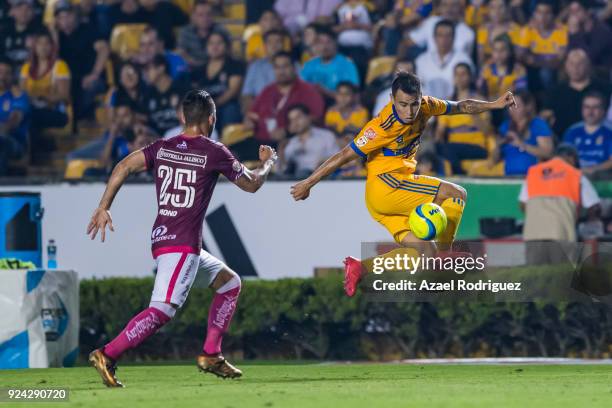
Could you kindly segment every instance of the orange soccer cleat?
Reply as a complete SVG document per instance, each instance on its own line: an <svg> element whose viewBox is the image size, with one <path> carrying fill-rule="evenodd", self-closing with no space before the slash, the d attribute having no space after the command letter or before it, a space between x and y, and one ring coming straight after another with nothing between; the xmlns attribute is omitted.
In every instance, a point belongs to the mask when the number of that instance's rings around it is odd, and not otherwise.
<svg viewBox="0 0 612 408"><path fill-rule="evenodd" d="M92 366L97 370L104 384L108 387L124 387L122 383L116 378L115 373L117 368L115 363L108 357L98 348L90 353L89 357L89 361Z"/></svg>
<svg viewBox="0 0 612 408"><path fill-rule="evenodd" d="M210 373L225 379L228 378L232 379L242 377L242 371L231 364L222 356L208 356L204 354L197 355L196 362L200 371Z"/></svg>

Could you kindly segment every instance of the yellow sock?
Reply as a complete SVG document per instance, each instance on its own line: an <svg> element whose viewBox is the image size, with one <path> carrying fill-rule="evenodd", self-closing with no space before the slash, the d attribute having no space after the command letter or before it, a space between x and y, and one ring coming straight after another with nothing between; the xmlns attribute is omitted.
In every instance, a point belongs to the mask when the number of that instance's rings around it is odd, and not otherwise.
<svg viewBox="0 0 612 408"><path fill-rule="evenodd" d="M441 205L445 212L447 217L447 226L444 232L439 235L437 240L439 249L445 251L450 250L460 224L465 204L464 200L457 198L448 198Z"/></svg>

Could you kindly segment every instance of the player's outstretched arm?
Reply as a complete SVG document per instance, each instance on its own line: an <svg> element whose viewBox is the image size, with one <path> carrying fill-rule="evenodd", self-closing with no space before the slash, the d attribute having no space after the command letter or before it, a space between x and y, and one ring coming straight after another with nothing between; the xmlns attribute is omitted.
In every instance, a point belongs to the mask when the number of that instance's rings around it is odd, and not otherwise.
<svg viewBox="0 0 612 408"><path fill-rule="evenodd" d="M110 210L113 201L117 193L126 179L130 174L142 171L146 169L146 165L145 156L142 149L131 154L117 164L113 170L106 187L105 191L99 204L92 216L89 224L87 228L87 234L94 240L99 230L101 233L101 241L105 242L105 232L107 224L111 232L114 231Z"/></svg>
<svg viewBox="0 0 612 408"><path fill-rule="evenodd" d="M449 114L477 114L488 111L499 109L503 109L507 107L514 108L517 106L514 96L509 90L506 93L496 100L491 102L472 99L468 99L455 102L450 102L451 105Z"/></svg>
<svg viewBox="0 0 612 408"><path fill-rule="evenodd" d="M277 159L276 151L271 147L263 144L259 149L259 155L260 161L264 164L255 170L250 170L245 168L243 174L236 180L235 184L244 191L255 193L265 182Z"/></svg>
<svg viewBox="0 0 612 408"><path fill-rule="evenodd" d="M350 146L346 146L340 151L329 158L322 164L307 178L292 186L290 192L293 197L296 201L305 200L309 195L310 189L322 179L332 173L345 164L359 157Z"/></svg>

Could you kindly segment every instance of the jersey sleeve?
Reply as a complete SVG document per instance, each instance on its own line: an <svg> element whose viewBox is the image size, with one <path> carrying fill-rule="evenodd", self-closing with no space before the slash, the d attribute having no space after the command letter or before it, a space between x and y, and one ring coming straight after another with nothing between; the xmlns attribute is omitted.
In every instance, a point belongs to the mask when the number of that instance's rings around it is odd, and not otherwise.
<svg viewBox="0 0 612 408"><path fill-rule="evenodd" d="M244 167L234 156L226 146L221 146L217 160L216 167L217 171L225 176L230 181L234 182L242 175L244 171Z"/></svg>
<svg viewBox="0 0 612 408"><path fill-rule="evenodd" d="M163 139L160 139L144 147L142 150L145 156L146 169L149 170L153 168L157 154L163 142Z"/></svg>
<svg viewBox="0 0 612 408"><path fill-rule="evenodd" d="M53 75L54 79L70 79L71 75L70 70L67 64L62 60L57 60L53 70Z"/></svg>
<svg viewBox="0 0 612 408"><path fill-rule="evenodd" d="M360 157L367 158L368 154L385 146L394 140L394 137L389 135L385 130L380 127L375 119L373 119L365 125L360 132L349 145Z"/></svg>
<svg viewBox="0 0 612 408"><path fill-rule="evenodd" d="M451 105L449 101L444 100L440 99L430 96L425 96L424 98L427 105L429 111L429 115L434 116L444 115L450 113Z"/></svg>

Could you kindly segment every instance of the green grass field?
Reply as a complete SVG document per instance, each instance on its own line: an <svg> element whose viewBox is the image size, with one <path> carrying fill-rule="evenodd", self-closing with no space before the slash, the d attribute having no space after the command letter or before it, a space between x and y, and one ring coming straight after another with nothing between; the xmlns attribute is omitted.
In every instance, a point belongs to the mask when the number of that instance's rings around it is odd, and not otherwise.
<svg viewBox="0 0 612 408"><path fill-rule="evenodd" d="M223 408L262 407L349 407L354 408L403 407L522 407L612 407L612 366L560 365L469 365L343 364L240 364L245 376L238 380L222 380L208 374L200 374L195 366L183 365L141 366L122 366L117 374L127 387L123 389L107 389L102 385L96 372L90 368L18 370L0 372L0 388L15 387L67 387L71 390L69 403L9 404L21 407L27 406L124 407L144 408L163 407L200 407Z"/></svg>

